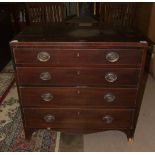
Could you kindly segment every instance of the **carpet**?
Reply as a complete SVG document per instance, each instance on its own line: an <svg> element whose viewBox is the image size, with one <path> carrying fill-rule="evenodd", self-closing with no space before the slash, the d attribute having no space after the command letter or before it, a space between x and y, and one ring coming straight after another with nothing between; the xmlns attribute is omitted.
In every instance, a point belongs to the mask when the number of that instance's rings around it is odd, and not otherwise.
<svg viewBox="0 0 155 155"><path fill-rule="evenodd" d="M24 132L23 130L23 126L21 118L20 108L19 104L18 99L16 84L14 84L11 88L8 94L0 106L0 151L11 152L21 152L19 151L26 152L30 152L36 151L34 152L40 151L38 152L45 151L43 152L51 151L55 151L55 147L56 143L57 132L53 131L45 130L39 130L33 134L31 140L29 141L25 140Z"/></svg>
<svg viewBox="0 0 155 155"><path fill-rule="evenodd" d="M3 69L1 72L6 73L14 73L13 62L11 60Z"/></svg>
<svg viewBox="0 0 155 155"><path fill-rule="evenodd" d="M12 62L11 60L4 68L0 73L0 102L4 99L8 91L12 85L14 81L15 77L14 76L14 71L13 67Z"/></svg>
<svg viewBox="0 0 155 155"><path fill-rule="evenodd" d="M13 83L14 81L14 73L0 73L0 101L2 101L2 100L5 96L7 93L7 92Z"/></svg>

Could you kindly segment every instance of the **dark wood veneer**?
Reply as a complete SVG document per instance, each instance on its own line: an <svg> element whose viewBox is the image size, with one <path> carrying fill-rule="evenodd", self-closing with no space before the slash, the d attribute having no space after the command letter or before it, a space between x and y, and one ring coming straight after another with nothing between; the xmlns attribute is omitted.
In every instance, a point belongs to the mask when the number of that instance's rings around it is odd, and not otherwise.
<svg viewBox="0 0 155 155"><path fill-rule="evenodd" d="M129 69L123 68L96 68L86 68L82 67L76 68L70 67L66 68L66 67L61 68L55 67L46 67L46 69L43 67L38 67L34 68L30 67L17 67L17 69L18 81L20 85L32 85L37 86L35 85L50 86L82 86L123 86L127 85L136 86L138 82L139 73L139 69L135 68L127 68ZM118 76L116 81L112 83L105 80L105 75L110 72L114 73ZM51 80L44 80L40 79L40 74L44 72L48 72L51 76Z"/></svg>
<svg viewBox="0 0 155 155"><path fill-rule="evenodd" d="M19 97L22 110L22 115L26 138L30 138L33 131L37 129L50 128L54 130L69 132L86 133L109 130L118 130L122 131L126 134L128 139L133 138L139 113L145 85L144 84L146 80L146 74L144 70L145 66L145 62L148 45L144 38L139 34L132 31L115 30L114 34L103 34L104 27L95 27L101 32L93 37L74 37L67 34L79 28L61 24L59 25L41 26L35 26L29 27L23 32L18 35L10 44L14 60ZM110 62L106 59L106 55L110 52L115 52L119 54L119 59L115 62ZM39 52L48 52L50 59L44 62L40 62L37 57ZM115 82L108 82L105 78L106 73L113 73L118 76ZM51 75L51 80L44 80L40 79L40 75L45 72ZM105 95L109 93L113 94L110 98L114 95L115 99L111 102L107 102L105 99ZM52 94L52 98L50 101L46 101L40 96L47 93ZM95 29L92 26L87 29Z"/></svg>
<svg viewBox="0 0 155 155"><path fill-rule="evenodd" d="M33 65L36 64L38 65L39 64L43 66L50 65L50 66L55 65L59 66L60 65L64 65L64 66L68 65L72 66L83 65L104 65L106 64L111 65L115 64L115 65L119 64L120 65L136 65L136 66L141 64L142 56L142 50L138 49L80 49L82 50L76 49L71 49L73 50L67 49L59 49L41 48L37 48L33 47L35 48L18 48L14 49L15 59L16 63L19 64L29 64ZM119 55L120 56L119 61L115 62L116 63L111 63L106 60L106 54L110 52L117 52ZM46 62L40 62L37 58L37 54L40 52L48 52L51 56L50 60Z"/></svg>
<svg viewBox="0 0 155 155"><path fill-rule="evenodd" d="M104 129L111 128L109 129L118 128L132 128L132 123L133 115L134 111L129 109L130 110L122 109L124 110L103 109L105 110L98 109L100 110L86 109L52 109L48 108L48 109L25 108L24 110L25 118L25 125L28 127L32 127L37 128L41 127L48 128L46 127L57 128L81 128L100 129ZM52 114L55 118L55 120L51 122L45 122L44 117L44 116L48 114ZM103 121L103 117L108 116L106 115L113 117L113 119L112 123L107 123L104 119Z"/></svg>
<svg viewBox="0 0 155 155"><path fill-rule="evenodd" d="M91 87L87 87L83 88L79 87L73 88L75 87L24 87L20 87L20 95L22 100L22 104L26 107L33 107L31 106L38 107L55 107L59 108L64 107L64 108L75 107L75 108L92 107L96 108L101 107L101 108L106 107L113 107L117 108L124 107L135 107L136 105L136 100L137 90L134 88L105 88ZM44 101L41 97L42 93L43 95L45 93L50 93L52 94L54 98L50 101ZM106 102L108 101L104 99L104 97L107 93L111 93L115 96L115 100L111 102Z"/></svg>

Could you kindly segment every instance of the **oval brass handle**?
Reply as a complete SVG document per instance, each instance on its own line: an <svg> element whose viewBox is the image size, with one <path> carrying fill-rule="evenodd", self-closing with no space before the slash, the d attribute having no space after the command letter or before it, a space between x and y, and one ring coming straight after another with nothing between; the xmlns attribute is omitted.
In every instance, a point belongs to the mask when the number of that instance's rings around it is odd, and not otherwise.
<svg viewBox="0 0 155 155"><path fill-rule="evenodd" d="M106 60L110 62L117 62L119 59L119 54L116 52L110 52L106 54Z"/></svg>
<svg viewBox="0 0 155 155"><path fill-rule="evenodd" d="M46 121L44 122L51 123L55 121L55 116L52 115L52 114L48 114L46 115L42 118Z"/></svg>
<svg viewBox="0 0 155 155"><path fill-rule="evenodd" d="M47 52L39 52L37 56L37 59L41 62L47 62L50 58L50 54Z"/></svg>
<svg viewBox="0 0 155 155"><path fill-rule="evenodd" d="M40 75L40 79L44 81L50 80L51 78L51 74L48 72L42 72Z"/></svg>
<svg viewBox="0 0 155 155"><path fill-rule="evenodd" d="M54 98L53 94L49 93L45 93L41 95L42 100L45 101L49 102L50 101L54 99Z"/></svg>
<svg viewBox="0 0 155 155"><path fill-rule="evenodd" d="M114 101L116 99L115 95L111 93L108 93L104 95L104 100L109 103L110 101L110 103Z"/></svg>
<svg viewBox="0 0 155 155"><path fill-rule="evenodd" d="M117 75L115 73L111 72L107 73L106 73L105 77L106 81L111 83L116 81L117 79Z"/></svg>
<svg viewBox="0 0 155 155"><path fill-rule="evenodd" d="M103 116L102 119L104 121L108 124L112 123L114 119L111 115L105 115L107 116Z"/></svg>

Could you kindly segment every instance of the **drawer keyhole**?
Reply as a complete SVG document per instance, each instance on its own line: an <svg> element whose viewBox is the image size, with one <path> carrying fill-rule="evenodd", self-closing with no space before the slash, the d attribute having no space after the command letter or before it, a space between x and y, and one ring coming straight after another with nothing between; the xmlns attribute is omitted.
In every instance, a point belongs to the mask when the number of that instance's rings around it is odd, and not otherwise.
<svg viewBox="0 0 155 155"><path fill-rule="evenodd" d="M81 93L80 90L77 90L77 94L79 95Z"/></svg>
<svg viewBox="0 0 155 155"><path fill-rule="evenodd" d="M80 112L77 112L77 116L79 117L80 116Z"/></svg>
<svg viewBox="0 0 155 155"><path fill-rule="evenodd" d="M80 53L79 52L75 55L78 57L80 57Z"/></svg>
<svg viewBox="0 0 155 155"><path fill-rule="evenodd" d="M77 71L76 74L79 75L80 75L80 71Z"/></svg>

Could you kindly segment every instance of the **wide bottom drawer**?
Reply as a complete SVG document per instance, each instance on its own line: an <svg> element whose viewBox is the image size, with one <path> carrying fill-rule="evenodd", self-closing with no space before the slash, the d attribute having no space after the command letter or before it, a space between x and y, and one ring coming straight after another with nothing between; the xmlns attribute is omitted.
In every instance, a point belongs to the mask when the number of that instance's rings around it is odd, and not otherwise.
<svg viewBox="0 0 155 155"><path fill-rule="evenodd" d="M108 109L101 110L101 109L96 110L90 109L56 109L36 108L37 109L31 108L25 108L24 110L25 126L31 128L48 128L46 127L55 128L62 128L66 129L70 128L75 129L73 128L80 129L114 129L131 128L132 126L132 122L133 118L134 110L130 109L118 109L114 110Z"/></svg>

